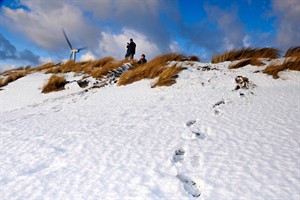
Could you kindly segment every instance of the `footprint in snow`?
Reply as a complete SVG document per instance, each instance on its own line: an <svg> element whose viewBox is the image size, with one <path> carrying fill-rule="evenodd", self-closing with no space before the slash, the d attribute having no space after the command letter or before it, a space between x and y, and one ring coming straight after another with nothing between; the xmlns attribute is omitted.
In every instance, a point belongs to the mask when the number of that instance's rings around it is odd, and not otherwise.
<svg viewBox="0 0 300 200"><path fill-rule="evenodd" d="M189 177L185 175L181 174L178 174L177 177L183 184L184 189L191 195L194 197L199 197L201 194L201 187L194 181Z"/></svg>
<svg viewBox="0 0 300 200"><path fill-rule="evenodd" d="M221 106L226 104L227 102L223 99L217 102L213 105L214 110L214 114L217 116L218 116L222 115L222 111L220 109Z"/></svg>
<svg viewBox="0 0 300 200"><path fill-rule="evenodd" d="M181 148L179 149L177 149L174 153L173 157L172 157L174 165L175 164L179 162L182 162L184 159L185 150Z"/></svg>
<svg viewBox="0 0 300 200"><path fill-rule="evenodd" d="M186 122L186 126L189 127L190 127L197 122L195 121L197 120L190 120Z"/></svg>
<svg viewBox="0 0 300 200"><path fill-rule="evenodd" d="M186 127L188 127L190 131L190 133L191 133L193 134L189 137L185 136L182 137L185 139L194 139L199 138L197 139L202 139L202 140L206 138L206 134L205 131L198 127L196 123L196 120L190 120L185 123Z"/></svg>

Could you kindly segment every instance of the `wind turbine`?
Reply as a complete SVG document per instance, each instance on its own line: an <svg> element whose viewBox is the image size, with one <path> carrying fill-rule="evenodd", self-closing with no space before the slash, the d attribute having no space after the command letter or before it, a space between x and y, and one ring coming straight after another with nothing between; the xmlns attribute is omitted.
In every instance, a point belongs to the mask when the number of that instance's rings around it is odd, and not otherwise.
<svg viewBox="0 0 300 200"><path fill-rule="evenodd" d="M76 59L76 53L80 52L82 50L86 49L87 47L78 48L78 49L73 48L64 30L65 29L62 29L64 36L71 50L70 59L71 60L73 59L75 63Z"/></svg>

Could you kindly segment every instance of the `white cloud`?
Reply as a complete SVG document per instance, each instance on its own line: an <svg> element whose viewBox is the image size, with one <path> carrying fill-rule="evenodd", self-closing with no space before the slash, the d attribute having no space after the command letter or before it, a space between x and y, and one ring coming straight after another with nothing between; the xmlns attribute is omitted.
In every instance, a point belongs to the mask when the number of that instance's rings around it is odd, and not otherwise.
<svg viewBox="0 0 300 200"><path fill-rule="evenodd" d="M228 11L215 6L206 5L204 8L208 16L208 19L210 22L217 23L218 27L216 31L222 39L221 44L225 50L229 50L234 48L238 48L242 46L243 42L244 35L243 30L243 25L239 18L237 8L233 7Z"/></svg>
<svg viewBox="0 0 300 200"><path fill-rule="evenodd" d="M53 62L53 60L51 58L47 57L40 57L39 60L40 63L42 64L46 63Z"/></svg>
<svg viewBox="0 0 300 200"><path fill-rule="evenodd" d="M47 49L54 50L65 48L67 45L62 33L61 28L65 28L68 33L69 39L75 43L83 40L83 38L79 36L85 36L84 38L90 38L89 35L95 33L95 29L86 21L81 10L71 4L64 3L59 1L33 1L23 0L22 2L28 9L21 8L15 9L11 9L7 7L3 7L3 20L5 20L5 24L11 29L16 30L24 34L33 41L39 45ZM91 40L88 44L93 44ZM14 23L9 23L11 21Z"/></svg>
<svg viewBox="0 0 300 200"><path fill-rule="evenodd" d="M230 50L234 49L234 45L229 39L225 37L223 40L223 48L226 50Z"/></svg>
<svg viewBox="0 0 300 200"><path fill-rule="evenodd" d="M169 46L170 50L173 52L181 52L181 49L179 44L177 43L179 42L173 41L172 41Z"/></svg>
<svg viewBox="0 0 300 200"><path fill-rule="evenodd" d="M245 35L243 39L243 47L246 47L247 48L251 46L250 41L250 36L249 35Z"/></svg>
<svg viewBox="0 0 300 200"><path fill-rule="evenodd" d="M153 16L157 15L159 10L162 9L159 7L164 5L164 2L160 0L122 0L124 1L116 0L100 0L96 1L75 1L74 4L86 11L92 12L93 16L97 18L106 19L116 19L123 20L124 18L133 20L132 19L133 15L136 20L144 16Z"/></svg>
<svg viewBox="0 0 300 200"><path fill-rule="evenodd" d="M277 45L281 48L290 48L288 47L299 45L300 41L300 4L299 0L272 0L273 13L277 18L276 22L277 36L276 34Z"/></svg>
<svg viewBox="0 0 300 200"><path fill-rule="evenodd" d="M97 57L91 52L89 50L88 52L80 56L79 60L81 61L85 61L96 60L95 58Z"/></svg>

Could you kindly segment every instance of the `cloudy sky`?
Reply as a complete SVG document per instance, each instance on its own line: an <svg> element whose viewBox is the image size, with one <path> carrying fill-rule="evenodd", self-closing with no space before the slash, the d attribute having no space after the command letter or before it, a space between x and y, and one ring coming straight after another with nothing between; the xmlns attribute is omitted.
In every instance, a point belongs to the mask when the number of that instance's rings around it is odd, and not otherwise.
<svg viewBox="0 0 300 200"><path fill-rule="evenodd" d="M70 50L62 32L63 27L73 47L78 48L88 46L87 50L81 51L77 56L78 60L98 59L107 56L111 56L117 59L123 59L126 49L126 44L132 37L137 45L136 59L144 52L148 60L158 55L171 52L180 52L187 55L198 55L202 61L210 61L212 55L232 49L247 47L275 47L283 51L292 46L300 46L300 0L295 0L0 0L0 69L17 66L36 66L46 62L59 62L69 58Z"/></svg>

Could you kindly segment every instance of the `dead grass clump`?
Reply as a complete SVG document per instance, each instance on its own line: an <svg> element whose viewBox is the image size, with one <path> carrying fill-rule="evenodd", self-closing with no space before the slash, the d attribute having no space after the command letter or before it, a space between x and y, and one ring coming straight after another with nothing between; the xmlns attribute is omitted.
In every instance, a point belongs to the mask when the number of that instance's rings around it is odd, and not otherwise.
<svg viewBox="0 0 300 200"><path fill-rule="evenodd" d="M284 57L300 57L300 46L295 46L297 47L292 47L287 50Z"/></svg>
<svg viewBox="0 0 300 200"><path fill-rule="evenodd" d="M238 63L229 65L229 69L235 69L243 67L249 65L258 66L262 66L265 64L256 58L252 58L250 59L246 59L239 62Z"/></svg>
<svg viewBox="0 0 300 200"><path fill-rule="evenodd" d="M166 67L166 66L169 61L180 61L184 59L185 57L181 54L175 53L171 53L169 54L161 55L146 63L137 67L132 70L127 71L121 75L121 76L118 82L119 85L125 85L147 78L151 79L157 77L163 72Z"/></svg>
<svg viewBox="0 0 300 200"><path fill-rule="evenodd" d="M176 81L177 74L183 70L185 68L173 66L169 68L167 68L160 74L158 79L156 83L153 87L162 86L168 86L172 85L177 82Z"/></svg>
<svg viewBox="0 0 300 200"><path fill-rule="evenodd" d="M10 70L6 70L0 73L0 75L6 76L7 75L8 75L14 71L16 69L8 69Z"/></svg>
<svg viewBox="0 0 300 200"><path fill-rule="evenodd" d="M112 57L105 57L103 58L102 58L91 63L91 67L94 68L101 67L107 64L108 63L113 62L116 60Z"/></svg>
<svg viewBox="0 0 300 200"><path fill-rule="evenodd" d="M83 71L85 74L89 74L91 75L93 73L97 73L94 71L96 71L95 69L102 67L106 64L110 62L114 62L115 60L114 58L110 57L105 57L98 60L94 61L88 61L83 67Z"/></svg>
<svg viewBox="0 0 300 200"><path fill-rule="evenodd" d="M30 71L31 67L30 65L29 65L25 67L25 71Z"/></svg>
<svg viewBox="0 0 300 200"><path fill-rule="evenodd" d="M291 70L300 71L300 57L298 57L294 59L285 59L285 61L280 65L273 65L275 64L268 66L264 71L263 69L263 73L265 73L269 75L271 75L276 79L280 78L278 74L281 71L287 70Z"/></svg>
<svg viewBox="0 0 300 200"><path fill-rule="evenodd" d="M5 86L10 83L18 79L27 75L29 73L26 71L16 71L18 72L13 72L10 74L5 78L3 78L3 81L2 79L0 87Z"/></svg>
<svg viewBox="0 0 300 200"><path fill-rule="evenodd" d="M41 66L31 69L31 71L38 72L38 71L42 71L47 69L52 68L55 66L57 66L52 62L48 62L50 63L47 63Z"/></svg>
<svg viewBox="0 0 300 200"><path fill-rule="evenodd" d="M50 68L44 73L54 73L52 74L65 73L71 72L78 73L83 73L85 72L85 68L90 65L93 61L75 62L72 60L70 60L65 63L57 65L52 68Z"/></svg>
<svg viewBox="0 0 300 200"><path fill-rule="evenodd" d="M5 78L0 78L0 89L3 85L4 87L4 82Z"/></svg>
<svg viewBox="0 0 300 200"><path fill-rule="evenodd" d="M186 59L189 61L193 61L200 62L200 58L197 56L194 55L190 56Z"/></svg>
<svg viewBox="0 0 300 200"><path fill-rule="evenodd" d="M59 67L60 72L58 73L65 73L73 71L76 67L76 62L75 64L74 60L70 60L66 62Z"/></svg>
<svg viewBox="0 0 300 200"><path fill-rule="evenodd" d="M7 76L13 73L21 71L24 71L24 68L22 67L17 67L19 68L9 69L2 72L0 72L0 75L5 76Z"/></svg>
<svg viewBox="0 0 300 200"><path fill-rule="evenodd" d="M65 85L68 82L66 81L64 76L60 76L52 75L49 79L47 83L43 86L42 91L42 93L47 93L56 91L63 90Z"/></svg>
<svg viewBox="0 0 300 200"><path fill-rule="evenodd" d="M97 79L98 79L108 74L108 72L109 72L120 67L125 63L128 62L127 60L117 61L113 59L114 60L108 60L107 62L97 63L98 64L97 67L92 70L90 74L91 74L91 76Z"/></svg>
<svg viewBox="0 0 300 200"><path fill-rule="evenodd" d="M278 58L279 56L280 51L274 48L263 48L259 49L255 48L256 49L248 48L242 48L244 49L237 50L233 50L226 52L222 54L218 54L213 56L212 59L212 63L215 63L227 61L231 61L244 59L255 58L267 58L271 59Z"/></svg>

